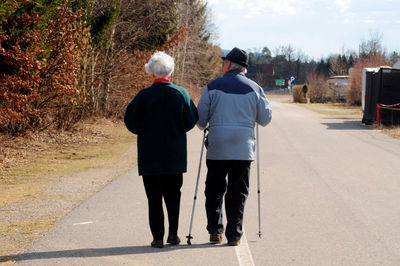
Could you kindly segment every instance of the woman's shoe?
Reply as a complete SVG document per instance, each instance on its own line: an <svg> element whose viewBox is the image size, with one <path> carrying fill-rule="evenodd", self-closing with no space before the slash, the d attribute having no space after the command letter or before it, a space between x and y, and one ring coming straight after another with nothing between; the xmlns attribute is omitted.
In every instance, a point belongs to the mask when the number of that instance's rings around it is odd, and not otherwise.
<svg viewBox="0 0 400 266"><path fill-rule="evenodd" d="M162 248L164 247L163 242L163 240L154 240L151 242L151 246L155 248Z"/></svg>

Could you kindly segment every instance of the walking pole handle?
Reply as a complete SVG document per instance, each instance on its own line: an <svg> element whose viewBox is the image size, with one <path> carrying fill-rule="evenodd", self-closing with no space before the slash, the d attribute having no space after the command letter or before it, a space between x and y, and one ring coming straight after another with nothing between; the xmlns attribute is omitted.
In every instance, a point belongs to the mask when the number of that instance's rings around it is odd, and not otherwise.
<svg viewBox="0 0 400 266"><path fill-rule="evenodd" d="M204 147L205 145L206 133L207 129L205 129L203 135L202 145L201 150L199 164L197 177L194 195L191 217L190 223L189 232L188 236L186 238L188 239L187 242L188 245L191 245L191 239L193 239L193 237L191 235L192 228L194 215L196 202L197 198L198 187L200 174L201 170L201 165L203 154Z"/></svg>
<svg viewBox="0 0 400 266"><path fill-rule="evenodd" d="M260 239L261 237L261 217L260 198L260 192L261 194L260 187L260 160L259 135L259 127L257 123L256 126L256 139L257 143L256 144L257 162L257 177L258 191L257 189L258 197L258 220L259 230L258 235Z"/></svg>
<svg viewBox="0 0 400 266"><path fill-rule="evenodd" d="M203 137L201 151L199 163L197 179L196 183L194 199L197 199L198 186L201 169L201 166L203 154L204 146L205 146L206 132L207 129L205 129L203 135Z"/></svg>

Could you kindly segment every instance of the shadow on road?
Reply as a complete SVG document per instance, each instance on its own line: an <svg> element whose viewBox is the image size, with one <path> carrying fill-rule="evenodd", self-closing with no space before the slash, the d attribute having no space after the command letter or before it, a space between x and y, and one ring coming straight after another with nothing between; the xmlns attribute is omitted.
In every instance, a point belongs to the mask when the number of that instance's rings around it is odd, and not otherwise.
<svg viewBox="0 0 400 266"><path fill-rule="evenodd" d="M17 255L4 256L0 256L0 262L33 260L44 259L71 258L100 257L105 256L116 256L123 255L144 254L151 253L170 252L176 250L193 249L204 248L229 247L226 245L214 245L207 243L202 244L182 245L170 246L172 245L165 245L164 248L155 248L148 246L132 246L122 247L100 248L72 249L74 250L62 250L42 252L38 252L24 253Z"/></svg>
<svg viewBox="0 0 400 266"><path fill-rule="evenodd" d="M330 130L364 130L368 129L367 127L362 124L360 120L345 120L347 121L334 122L330 122L320 123L323 125L327 126L327 129Z"/></svg>

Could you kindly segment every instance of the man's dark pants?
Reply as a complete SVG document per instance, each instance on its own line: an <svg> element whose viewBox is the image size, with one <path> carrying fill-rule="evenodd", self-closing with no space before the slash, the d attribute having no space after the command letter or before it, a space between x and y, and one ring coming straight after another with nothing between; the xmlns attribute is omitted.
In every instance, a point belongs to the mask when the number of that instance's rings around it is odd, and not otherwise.
<svg viewBox="0 0 400 266"><path fill-rule="evenodd" d="M249 178L251 161L227 160L207 160L208 173L207 173L205 194L206 198L207 228L209 233L223 233L224 229L222 221L222 209L223 197L225 193L225 208L227 219L227 224L225 232L226 238L229 240L239 240L243 233L242 228L245 203L248 195L249 187Z"/></svg>
<svg viewBox="0 0 400 266"><path fill-rule="evenodd" d="M169 235L177 235L179 220L179 216L181 192L180 190L182 186L183 178L182 174L177 174L175 175L153 175L143 176L143 180L146 193L148 199L149 219L149 224L154 240L162 240L164 235L164 216L162 202L163 197L168 212L169 230Z"/></svg>

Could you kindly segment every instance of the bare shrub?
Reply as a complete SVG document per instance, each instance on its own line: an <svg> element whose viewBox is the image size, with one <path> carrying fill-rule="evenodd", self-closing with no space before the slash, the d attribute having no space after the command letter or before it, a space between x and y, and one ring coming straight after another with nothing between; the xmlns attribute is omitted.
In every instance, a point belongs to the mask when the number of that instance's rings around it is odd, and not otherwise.
<svg viewBox="0 0 400 266"><path fill-rule="evenodd" d="M295 85L293 88L293 102L295 102L300 103L305 102L304 94L302 90L303 85Z"/></svg>
<svg viewBox="0 0 400 266"><path fill-rule="evenodd" d="M307 81L309 85L309 91L308 95L311 103L323 103L329 101L328 90L328 86L325 77L322 76L315 73L312 73L307 75Z"/></svg>
<svg viewBox="0 0 400 266"><path fill-rule="evenodd" d="M6 15L0 23L0 125L0 132L15 134L31 129L43 129L54 125L60 128L69 127L68 121L74 123L75 119L60 122L59 118L67 114L71 116L71 111L76 109L74 104L79 91L76 86L79 66L79 55L85 48L80 38L82 31L79 22L81 16L79 12L75 13L64 4L54 9L54 14L42 30L39 26L43 18L36 14L30 15L28 11L24 12L16 10ZM23 0L20 5L32 2ZM18 29L23 26L23 30Z"/></svg>
<svg viewBox="0 0 400 266"><path fill-rule="evenodd" d="M368 59L364 59L356 62L354 66L353 71L351 76L349 89L347 92L347 100L348 104L353 105L361 105L361 90L362 76L362 72L363 68L371 68L388 65L388 63L384 56L376 56Z"/></svg>

